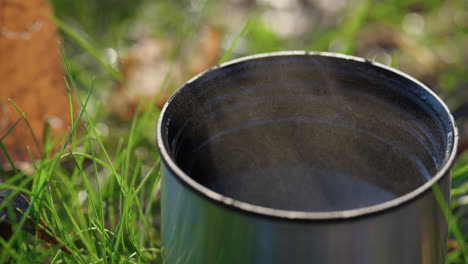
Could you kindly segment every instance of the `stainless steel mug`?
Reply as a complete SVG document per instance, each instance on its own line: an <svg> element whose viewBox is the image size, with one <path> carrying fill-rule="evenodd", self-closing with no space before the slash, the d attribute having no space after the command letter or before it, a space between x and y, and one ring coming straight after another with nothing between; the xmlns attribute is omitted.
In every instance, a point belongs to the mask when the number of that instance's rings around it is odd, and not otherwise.
<svg viewBox="0 0 468 264"><path fill-rule="evenodd" d="M424 85L402 72L364 59L332 53L280 52L253 56L235 60L213 68L188 81L170 98L161 113L157 130L157 139L162 161L162 191L161 196L163 257L166 263L337 263L360 264L439 264L444 262L446 252L447 224L432 189L437 185L448 203L450 190L450 170L455 156L458 137L454 120L443 102Z"/></svg>

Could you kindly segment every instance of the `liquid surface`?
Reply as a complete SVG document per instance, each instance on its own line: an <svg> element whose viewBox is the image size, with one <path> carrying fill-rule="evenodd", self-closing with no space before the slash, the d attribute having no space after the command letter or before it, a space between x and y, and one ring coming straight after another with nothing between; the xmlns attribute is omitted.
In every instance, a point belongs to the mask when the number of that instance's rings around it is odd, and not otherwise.
<svg viewBox="0 0 468 264"><path fill-rule="evenodd" d="M314 119L281 119L257 122L215 134L195 148L185 167L191 177L212 190L228 197L252 204L279 209L301 211L331 211L352 209L369 206L388 201L415 189L424 183L430 176L426 168L419 158L404 148L364 130L349 127Z"/></svg>
<svg viewBox="0 0 468 264"><path fill-rule="evenodd" d="M369 206L396 198L398 196L382 188L375 184L367 182L358 178L335 171L310 168L269 168L267 169L258 169L237 174L229 175L224 176L206 184L207 187L215 191L222 193L227 196L241 201L250 202L262 206L273 208L289 210L294 209L309 211L335 211Z"/></svg>
<svg viewBox="0 0 468 264"><path fill-rule="evenodd" d="M440 132L433 119L415 102L392 89L383 89L368 81L351 81L340 76L324 78L320 72L293 72L290 77L283 72L289 68L281 68L278 72L272 73L265 79L258 79L246 73L231 83L224 81L222 86L203 87L176 105L181 118L172 120L170 134L171 150L178 166L194 180L216 192L231 198L256 205L285 210L321 212L353 209L379 204L409 193L424 184L438 169L443 146Z"/></svg>

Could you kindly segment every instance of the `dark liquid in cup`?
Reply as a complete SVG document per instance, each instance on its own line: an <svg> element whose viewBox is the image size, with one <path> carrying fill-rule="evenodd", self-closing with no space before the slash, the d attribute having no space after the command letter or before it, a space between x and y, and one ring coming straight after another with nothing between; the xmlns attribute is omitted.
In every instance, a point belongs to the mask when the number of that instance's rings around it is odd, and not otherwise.
<svg viewBox="0 0 468 264"><path fill-rule="evenodd" d="M242 201L271 208L306 211L333 211L364 207L384 202L402 195L423 184L428 172L419 167L417 163L390 146L381 146L374 149L375 144L383 144L374 138L361 135L345 129L322 124L285 122L281 122L246 128L215 138L197 151L196 160L190 175L207 187L226 196ZM335 140L319 139L319 137L311 136L306 140L308 134L326 133ZM292 135L284 139L275 132L279 131ZM239 138L247 139L245 143L240 143ZM355 133L359 139L350 140ZM271 142L275 142L276 147L271 148ZM396 168L390 168L396 164Z"/></svg>
<svg viewBox="0 0 468 264"><path fill-rule="evenodd" d="M299 167L297 168L277 168L259 169L225 176L213 181L206 183L207 187L226 196L258 205L274 208L290 210L315 211L335 211L368 206L396 198L396 194L378 185L341 172L331 170Z"/></svg>
<svg viewBox="0 0 468 264"><path fill-rule="evenodd" d="M237 98L228 104L222 105L215 100L192 126L181 134L175 156L178 164L188 175L203 185L230 198L257 205L279 209L301 211L333 211L359 208L378 204L408 193L422 185L435 173L440 162L435 157L440 148L435 142L433 135L427 133L427 124L432 121L420 113L407 108L403 111L401 107L410 103L402 101L393 101L350 89L327 94L267 93L253 94L245 93L244 98Z"/></svg>

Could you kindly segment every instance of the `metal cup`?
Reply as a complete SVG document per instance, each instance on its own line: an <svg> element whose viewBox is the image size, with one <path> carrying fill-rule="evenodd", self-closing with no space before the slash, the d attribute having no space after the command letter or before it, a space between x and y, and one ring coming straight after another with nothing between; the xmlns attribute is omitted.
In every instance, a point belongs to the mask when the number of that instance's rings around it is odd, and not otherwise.
<svg viewBox="0 0 468 264"><path fill-rule="evenodd" d="M168 101L161 113L157 130L158 145L162 159L162 191L161 196L163 257L166 263L319 263L388 264L443 263L446 252L447 224L433 190L436 185L449 203L450 185L450 170L455 156L458 139L455 123L448 109L440 99L424 85L402 72L364 59L332 53L281 52L252 56L232 61L204 72L183 85Z"/></svg>

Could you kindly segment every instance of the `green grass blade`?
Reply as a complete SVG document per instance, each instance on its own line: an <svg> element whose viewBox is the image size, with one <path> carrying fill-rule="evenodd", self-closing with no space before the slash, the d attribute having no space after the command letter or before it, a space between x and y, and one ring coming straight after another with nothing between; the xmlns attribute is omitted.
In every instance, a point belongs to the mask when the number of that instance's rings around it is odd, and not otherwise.
<svg viewBox="0 0 468 264"><path fill-rule="evenodd" d="M0 147L5 155L9 163L13 170L14 171L18 171L18 170L15 165L10 155L7 150L2 141L0 141Z"/></svg>
<svg viewBox="0 0 468 264"><path fill-rule="evenodd" d="M97 60L111 75L115 79L119 81L123 79L122 75L109 63L104 59L100 52L87 41L66 24L56 17L53 18L53 19L58 28L64 32L68 36L81 46L85 50Z"/></svg>
<svg viewBox="0 0 468 264"><path fill-rule="evenodd" d="M218 60L218 64L220 64L226 62L229 57L234 49L237 45L238 41L247 33L250 27L251 21L251 19L248 19L246 23L244 25L241 30L235 37L228 48L223 54L223 55L219 61Z"/></svg>
<svg viewBox="0 0 468 264"><path fill-rule="evenodd" d="M468 263L468 250L463 234L460 229L457 223L455 218L454 218L446 201L441 191L439 186L435 183L432 187L433 192L436 199L444 215L447 220L450 231L451 230L455 237L459 245L461 252L462 252L465 263Z"/></svg>
<svg viewBox="0 0 468 264"><path fill-rule="evenodd" d="M41 145L35 134L33 129L25 115L25 114L19 107L12 99L8 98L8 100L14 107L21 117L25 122L29 131L30 131L32 137L35 144L39 151L41 150Z"/></svg>
<svg viewBox="0 0 468 264"><path fill-rule="evenodd" d="M77 121L73 123L72 129L66 139L62 149L65 149L73 135L74 135L77 127L82 117L84 112L85 112L87 106L91 95L93 90L94 84L94 80L93 80L88 91L88 93L86 97L83 105L76 120ZM68 86L68 82L66 82L67 88Z"/></svg>

